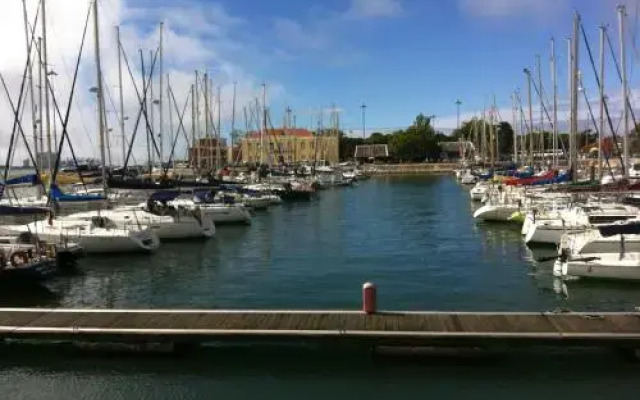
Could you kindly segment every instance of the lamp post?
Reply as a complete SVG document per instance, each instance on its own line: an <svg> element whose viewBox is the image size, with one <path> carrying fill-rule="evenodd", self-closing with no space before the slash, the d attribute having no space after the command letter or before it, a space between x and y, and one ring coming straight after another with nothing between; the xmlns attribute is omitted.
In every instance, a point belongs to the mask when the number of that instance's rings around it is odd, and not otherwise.
<svg viewBox="0 0 640 400"><path fill-rule="evenodd" d="M366 136L366 111L367 105L363 103L361 106L362 114L362 136L364 140Z"/></svg>

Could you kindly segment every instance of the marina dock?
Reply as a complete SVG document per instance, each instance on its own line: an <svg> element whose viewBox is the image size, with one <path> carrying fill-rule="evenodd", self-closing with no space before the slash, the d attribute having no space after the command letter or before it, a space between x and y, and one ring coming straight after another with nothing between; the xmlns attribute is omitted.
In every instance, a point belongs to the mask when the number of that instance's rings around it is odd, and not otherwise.
<svg viewBox="0 0 640 400"><path fill-rule="evenodd" d="M0 339L33 339L45 341L197 344L211 342L257 341L294 342L300 340L306 343L327 341L352 343L373 346L429 346L436 347L465 346L478 347L494 345L534 346L538 345L577 346L594 346L633 349L640 348L640 312L584 313L564 313L542 312L519 313L479 312L381 312L370 314L358 311L188 310L122 310L88 309L12 309L0 309Z"/></svg>

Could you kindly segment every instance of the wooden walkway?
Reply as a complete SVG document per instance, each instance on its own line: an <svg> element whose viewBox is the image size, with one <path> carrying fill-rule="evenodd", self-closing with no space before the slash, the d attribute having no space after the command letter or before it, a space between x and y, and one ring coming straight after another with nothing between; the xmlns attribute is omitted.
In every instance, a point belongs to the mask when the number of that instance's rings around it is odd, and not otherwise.
<svg viewBox="0 0 640 400"><path fill-rule="evenodd" d="M437 346L462 345L481 346L485 344L612 346L640 348L640 313L504 313L382 312L370 315L349 311L273 311L251 310L134 310L0 309L0 339L31 339L94 342L106 341L124 343L155 342L192 343L249 340L320 341L325 340L355 342L370 345Z"/></svg>

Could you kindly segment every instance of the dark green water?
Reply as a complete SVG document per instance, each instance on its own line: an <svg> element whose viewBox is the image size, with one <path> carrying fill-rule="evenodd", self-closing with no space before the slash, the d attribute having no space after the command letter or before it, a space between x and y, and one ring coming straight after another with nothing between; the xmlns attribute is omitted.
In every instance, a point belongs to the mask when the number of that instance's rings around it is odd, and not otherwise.
<svg viewBox="0 0 640 400"><path fill-rule="evenodd" d="M377 178L353 188L323 191L319 200L306 204L283 205L256 216L251 226L220 227L216 238L207 242L166 244L153 256L88 258L83 261L84 275L52 282L47 289L18 293L2 292L0 303L7 306L231 308L359 308L361 283L370 280L378 285L381 308L403 310L548 310L559 308L578 310L630 310L640 305L640 287L636 285L573 283L557 294L550 264L537 264L531 261L550 252L532 252L523 245L517 228L474 223L467 190L448 177L418 178ZM364 351L312 350L253 349L211 350L187 357L150 357L77 355L53 350L4 350L0 359L0 398L93 398L97 399L172 398L387 398L391 397L494 398L634 398L640 386L637 379L640 368L611 355L527 354L479 360L468 359L421 363L373 358Z"/></svg>

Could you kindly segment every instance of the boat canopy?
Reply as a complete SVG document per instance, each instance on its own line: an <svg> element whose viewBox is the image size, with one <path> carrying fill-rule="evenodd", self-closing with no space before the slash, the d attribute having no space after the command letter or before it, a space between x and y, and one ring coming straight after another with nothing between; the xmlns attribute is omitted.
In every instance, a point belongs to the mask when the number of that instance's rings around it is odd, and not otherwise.
<svg viewBox="0 0 640 400"><path fill-rule="evenodd" d="M105 196L101 194L69 194L65 193L59 188L57 184L53 183L50 188L50 192L51 198L57 202L79 202L96 201L100 201L105 200Z"/></svg>
<svg viewBox="0 0 640 400"><path fill-rule="evenodd" d="M39 183L39 178L37 174L29 174L27 175L26 175L10 179L6 181L5 185L9 186L24 185L35 185Z"/></svg>
<svg viewBox="0 0 640 400"><path fill-rule="evenodd" d="M166 202L175 200L176 198L180 196L181 192L177 190L161 190L163 191L159 191L152 193L148 200L153 201Z"/></svg>
<svg viewBox="0 0 640 400"><path fill-rule="evenodd" d="M616 235L635 234L640 234L640 221L632 221L634 222L629 222L617 224L605 225L598 227L600 234L604 237L608 237Z"/></svg>

